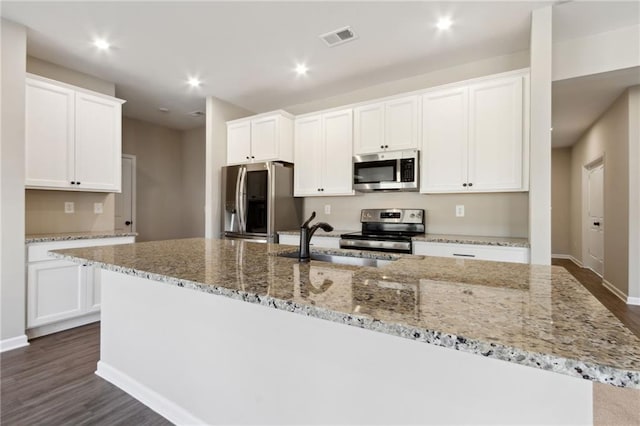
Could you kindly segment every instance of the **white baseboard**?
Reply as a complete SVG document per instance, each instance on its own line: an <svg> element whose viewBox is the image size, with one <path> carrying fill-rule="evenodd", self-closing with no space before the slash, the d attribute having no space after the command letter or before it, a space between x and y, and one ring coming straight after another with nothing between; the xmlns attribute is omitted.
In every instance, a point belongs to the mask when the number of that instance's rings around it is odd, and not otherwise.
<svg viewBox="0 0 640 426"><path fill-rule="evenodd" d="M99 360L95 374L113 384L168 420L177 425L204 425L207 423L194 416L183 408L156 392L113 367Z"/></svg>
<svg viewBox="0 0 640 426"><path fill-rule="evenodd" d="M640 306L640 297L627 297L627 299L626 303L630 305L635 305Z"/></svg>
<svg viewBox="0 0 640 426"><path fill-rule="evenodd" d="M27 337L27 335L22 335L15 337L11 338L2 340L0 340L0 352L8 351L22 347L28 346L29 344Z"/></svg>
<svg viewBox="0 0 640 426"><path fill-rule="evenodd" d="M100 321L100 312L96 312L83 316L60 321L53 323L27 329L26 333L29 339L31 339L58 332L95 322Z"/></svg>
<svg viewBox="0 0 640 426"><path fill-rule="evenodd" d="M627 295L605 279L602 280L602 285L608 290L620 299L625 303L629 303L627 301Z"/></svg>
<svg viewBox="0 0 640 426"><path fill-rule="evenodd" d="M584 267L583 266L582 262L581 262L571 255L563 254L552 254L552 258L565 259L571 260L573 263L580 267Z"/></svg>

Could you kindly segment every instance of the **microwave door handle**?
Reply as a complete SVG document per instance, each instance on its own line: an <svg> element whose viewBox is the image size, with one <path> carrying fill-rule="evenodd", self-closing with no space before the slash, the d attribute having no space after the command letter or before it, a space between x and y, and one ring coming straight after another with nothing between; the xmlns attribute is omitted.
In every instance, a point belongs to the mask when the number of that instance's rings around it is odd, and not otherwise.
<svg viewBox="0 0 640 426"><path fill-rule="evenodd" d="M401 165L402 167L401 159L399 158L397 159L396 170L396 182L401 182Z"/></svg>

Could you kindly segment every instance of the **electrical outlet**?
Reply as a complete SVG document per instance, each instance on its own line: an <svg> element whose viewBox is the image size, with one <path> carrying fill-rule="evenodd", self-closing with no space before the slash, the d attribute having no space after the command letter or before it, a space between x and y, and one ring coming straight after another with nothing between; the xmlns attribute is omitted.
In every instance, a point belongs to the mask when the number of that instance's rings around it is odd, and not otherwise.
<svg viewBox="0 0 640 426"><path fill-rule="evenodd" d="M75 209L74 208L74 202L65 202L64 205L64 209L65 213L74 213Z"/></svg>
<svg viewBox="0 0 640 426"><path fill-rule="evenodd" d="M455 209L456 215L456 217L464 217L465 215L464 205L456 205L456 211Z"/></svg>
<svg viewBox="0 0 640 426"><path fill-rule="evenodd" d="M330 215L331 213L331 206L330 204L326 204L325 206L324 204L324 212L326 215Z"/></svg>
<svg viewBox="0 0 640 426"><path fill-rule="evenodd" d="M94 214L102 214L103 212L103 203L101 203L97 202L99 203L94 203Z"/></svg>

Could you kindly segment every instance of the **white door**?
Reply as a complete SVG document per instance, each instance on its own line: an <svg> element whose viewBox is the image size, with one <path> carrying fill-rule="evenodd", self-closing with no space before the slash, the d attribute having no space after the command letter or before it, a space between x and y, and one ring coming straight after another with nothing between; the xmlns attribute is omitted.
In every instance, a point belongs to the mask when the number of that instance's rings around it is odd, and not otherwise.
<svg viewBox="0 0 640 426"><path fill-rule="evenodd" d="M121 174L120 170L121 154L121 103L100 97L82 93L76 93L76 112L75 116L76 132L75 152L76 185L78 189L116 192L121 190Z"/></svg>
<svg viewBox="0 0 640 426"><path fill-rule="evenodd" d="M354 134L353 138L354 142L354 151L355 155L362 154L379 152L384 150L384 103L377 103L375 104L367 105L356 108L353 112L354 116Z"/></svg>
<svg viewBox="0 0 640 426"><path fill-rule="evenodd" d="M604 269L604 213L603 202L604 166L601 164L589 170L588 171L588 190L587 213L588 236L587 247L587 266L602 277Z"/></svg>
<svg viewBox="0 0 640 426"><path fill-rule="evenodd" d="M27 327L29 328L77 316L83 313L85 304L84 267L74 262L59 260L32 263L28 265L27 292L28 290Z"/></svg>
<svg viewBox="0 0 640 426"><path fill-rule="evenodd" d="M468 170L470 190L484 191L489 190L518 190L522 188L523 130L523 77L518 76L500 79L474 85L469 88L469 163Z"/></svg>
<svg viewBox="0 0 640 426"><path fill-rule="evenodd" d="M271 116L251 121L251 160L256 162L277 159L278 155L279 127L279 116Z"/></svg>
<svg viewBox="0 0 640 426"><path fill-rule="evenodd" d="M136 223L135 222L135 187L136 165L136 156L126 155L122 155L122 188L121 192L115 194L115 230L119 232L135 232Z"/></svg>
<svg viewBox="0 0 640 426"><path fill-rule="evenodd" d="M321 157L322 149L322 118L320 114L315 116L302 118L295 121L295 137L294 141L295 145L294 156L295 160L294 177L294 196L320 195L321 181L321 170L323 166L323 161Z"/></svg>
<svg viewBox="0 0 640 426"><path fill-rule="evenodd" d="M423 137L421 167L421 192L425 193L440 192L455 192L467 190L467 155L468 125L467 121L468 99L466 87L441 91L437 91L425 94L422 98L423 112Z"/></svg>
<svg viewBox="0 0 640 426"><path fill-rule="evenodd" d="M353 179L353 162L352 157L353 135L353 130L352 109L333 112L323 115L323 126L324 150L323 154L324 162L322 181L322 195L348 195L353 193L352 185Z"/></svg>
<svg viewBox="0 0 640 426"><path fill-rule="evenodd" d="M414 149L418 146L418 96L410 96L403 98L385 102L385 149L393 150Z"/></svg>
<svg viewBox="0 0 640 426"><path fill-rule="evenodd" d="M227 164L231 164L246 163L250 161L251 149L251 123L249 119L238 123L227 124Z"/></svg>
<svg viewBox="0 0 640 426"><path fill-rule="evenodd" d="M40 81L28 79L26 86L25 145L26 171L26 187L76 188L71 182L75 181L74 170L74 158L75 154L74 137L75 128L74 118L75 91Z"/></svg>

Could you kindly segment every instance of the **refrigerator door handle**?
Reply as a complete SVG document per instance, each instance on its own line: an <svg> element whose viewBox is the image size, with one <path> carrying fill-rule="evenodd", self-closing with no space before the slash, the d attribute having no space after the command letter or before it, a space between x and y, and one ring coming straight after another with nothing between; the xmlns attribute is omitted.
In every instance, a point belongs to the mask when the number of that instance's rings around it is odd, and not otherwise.
<svg viewBox="0 0 640 426"><path fill-rule="evenodd" d="M240 171L240 181L238 189L239 197L239 212L240 232L245 234L246 230L246 183L247 171L246 167L242 167Z"/></svg>
<svg viewBox="0 0 640 426"><path fill-rule="evenodd" d="M238 170L235 189L235 209L237 213L238 230L242 233L242 221L241 217L242 213L242 209L240 203L240 192L242 177L242 172L243 170L242 167ZM235 228L231 228L232 231Z"/></svg>

